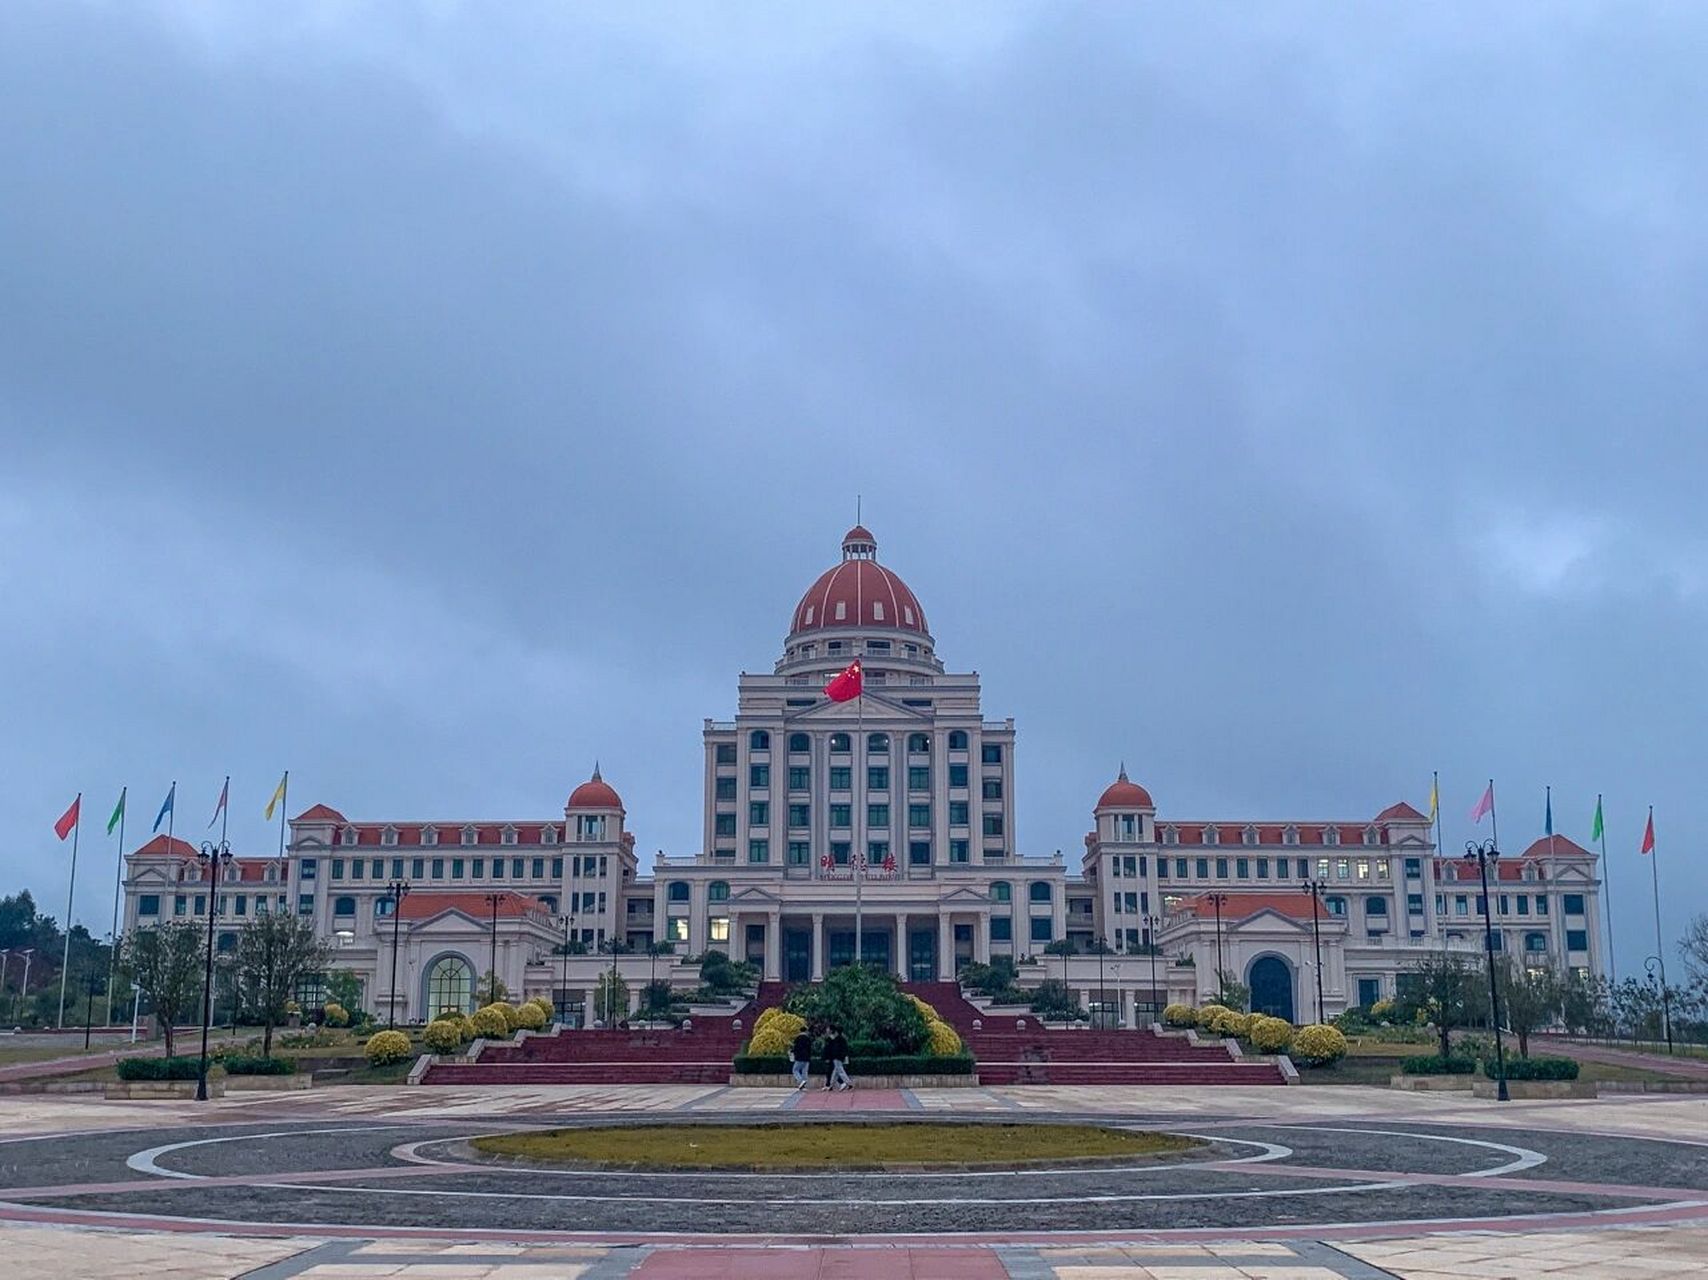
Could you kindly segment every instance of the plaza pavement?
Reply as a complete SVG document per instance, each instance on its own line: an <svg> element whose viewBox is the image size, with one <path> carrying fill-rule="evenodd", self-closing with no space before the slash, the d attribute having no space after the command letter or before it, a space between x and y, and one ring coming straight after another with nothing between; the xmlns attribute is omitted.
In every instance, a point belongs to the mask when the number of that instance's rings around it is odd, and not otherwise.
<svg viewBox="0 0 1708 1280"><path fill-rule="evenodd" d="M1328 1280L1567 1277L1624 1278L1708 1275L1708 1211L1688 1220L1632 1226L1617 1220L1570 1231L1506 1223L1498 1229L1420 1233L1416 1224L1303 1231L1249 1240L1213 1239L1112 1244L1063 1238L1008 1244L889 1243L836 1245L546 1244L491 1239L367 1238L248 1234L26 1225L0 1208L0 1253L6 1277L134 1277L182 1280L361 1280L371 1278L534 1280L726 1280L913 1278L924 1280ZM1106 1090L1062 1085L820 1096L706 1086L387 1088L345 1086L294 1094L235 1094L213 1102L115 1102L50 1095L0 1098L0 1134L52 1142L53 1135L259 1121L373 1117L399 1123L575 1114L714 1115L736 1111L892 1108L920 1114L1134 1113L1184 1122L1233 1119L1293 1123L1357 1120L1708 1142L1708 1096L1626 1095L1596 1100L1492 1103L1457 1094L1424 1094L1346 1087ZM4 1154L13 1166L27 1165L27 1143Z"/></svg>

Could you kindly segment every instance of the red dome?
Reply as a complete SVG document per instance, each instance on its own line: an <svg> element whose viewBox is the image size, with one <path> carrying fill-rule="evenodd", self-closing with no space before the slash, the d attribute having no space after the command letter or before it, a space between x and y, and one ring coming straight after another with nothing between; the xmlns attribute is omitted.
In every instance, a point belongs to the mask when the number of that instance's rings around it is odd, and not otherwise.
<svg viewBox="0 0 1708 1280"><path fill-rule="evenodd" d="M1130 781L1123 765L1116 780L1102 794L1096 806L1097 811L1108 808L1154 808L1152 797L1143 787Z"/></svg>
<svg viewBox="0 0 1708 1280"><path fill-rule="evenodd" d="M603 781L597 765L590 780L577 786L568 799L566 809L611 809L621 811L623 807L622 801L613 788Z"/></svg>
<svg viewBox="0 0 1708 1280"><path fill-rule="evenodd" d="M790 635L821 628L848 627L872 627L891 628L929 634L926 620L916 596L900 577L876 561L876 541L865 527L857 525L844 536L842 561L821 575L802 597L793 614Z"/></svg>

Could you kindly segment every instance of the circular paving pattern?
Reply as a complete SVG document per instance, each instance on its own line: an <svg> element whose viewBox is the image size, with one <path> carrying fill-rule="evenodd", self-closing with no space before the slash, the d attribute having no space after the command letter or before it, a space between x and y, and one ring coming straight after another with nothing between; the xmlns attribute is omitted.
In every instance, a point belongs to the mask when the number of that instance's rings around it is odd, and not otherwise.
<svg viewBox="0 0 1708 1280"><path fill-rule="evenodd" d="M1642 1222L1708 1215L1708 1145L1569 1133L1511 1132L1409 1124L1209 1122L1183 1124L1125 1116L1122 1122L1206 1142L1185 1163L1144 1160L1085 1168L908 1172L715 1173L516 1168L471 1161L468 1139L521 1128L511 1116L500 1122L281 1122L70 1135L0 1142L0 1218L208 1229L210 1222L250 1230L530 1236L608 1241L719 1236L1048 1239L1053 1233L1135 1240L1219 1232L1243 1239L1356 1224L1563 1225L1589 1215ZM541 1129L611 1123L582 1116L540 1117ZM1049 1115L1038 1120L1109 1124L1109 1118ZM705 1122L706 1140L716 1142L718 1121Z"/></svg>

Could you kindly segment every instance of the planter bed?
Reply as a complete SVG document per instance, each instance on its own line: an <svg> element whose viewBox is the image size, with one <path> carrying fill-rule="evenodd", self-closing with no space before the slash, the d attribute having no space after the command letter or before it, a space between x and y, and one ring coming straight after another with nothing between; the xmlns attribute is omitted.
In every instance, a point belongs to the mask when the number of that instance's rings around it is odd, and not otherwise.
<svg viewBox="0 0 1708 1280"><path fill-rule="evenodd" d="M855 1088L909 1089L928 1088L957 1088L978 1087L979 1079L976 1073L947 1075L887 1075L853 1076ZM779 1088L795 1088L791 1074L732 1073L729 1079L730 1087ZM809 1090L819 1088L824 1078L821 1073L812 1077Z"/></svg>
<svg viewBox="0 0 1708 1280"><path fill-rule="evenodd" d="M229 1090L236 1092L265 1092L302 1091L312 1087L313 1079L309 1073L298 1073L287 1075L228 1075L225 1082Z"/></svg>
<svg viewBox="0 0 1708 1280"><path fill-rule="evenodd" d="M1405 1091L1471 1091L1477 1080L1473 1074L1413 1075L1395 1074L1390 1078L1389 1087Z"/></svg>
<svg viewBox="0 0 1708 1280"><path fill-rule="evenodd" d="M1592 1098L1597 1096L1598 1086L1593 1080L1580 1079L1576 1080L1508 1080L1509 1097L1516 1100L1539 1099ZM1495 1099L1497 1086L1495 1081L1481 1078L1474 1078L1472 1091L1476 1098Z"/></svg>
<svg viewBox="0 0 1708 1280"><path fill-rule="evenodd" d="M134 1100L180 1098L194 1099L198 1081L192 1080L146 1081L118 1081L104 1085L104 1095L109 1100ZM224 1096L227 1081L223 1078L210 1078L207 1082L209 1098Z"/></svg>

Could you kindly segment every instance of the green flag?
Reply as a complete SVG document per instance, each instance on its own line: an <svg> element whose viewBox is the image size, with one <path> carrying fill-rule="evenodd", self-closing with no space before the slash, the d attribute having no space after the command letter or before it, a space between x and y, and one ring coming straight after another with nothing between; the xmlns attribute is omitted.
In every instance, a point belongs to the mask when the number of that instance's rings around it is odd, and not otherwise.
<svg viewBox="0 0 1708 1280"><path fill-rule="evenodd" d="M124 814L127 788L121 788L121 794L107 824L106 831L110 836Z"/></svg>
<svg viewBox="0 0 1708 1280"><path fill-rule="evenodd" d="M1597 804L1594 816L1591 838L1598 841L1602 839L1604 834L1603 818L1601 798L1598 794Z"/></svg>

